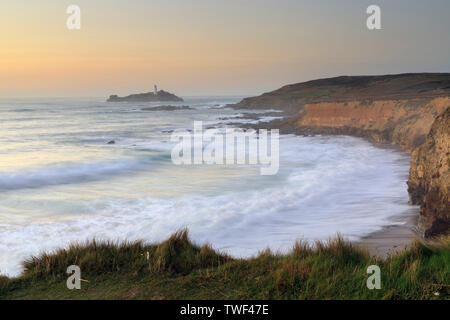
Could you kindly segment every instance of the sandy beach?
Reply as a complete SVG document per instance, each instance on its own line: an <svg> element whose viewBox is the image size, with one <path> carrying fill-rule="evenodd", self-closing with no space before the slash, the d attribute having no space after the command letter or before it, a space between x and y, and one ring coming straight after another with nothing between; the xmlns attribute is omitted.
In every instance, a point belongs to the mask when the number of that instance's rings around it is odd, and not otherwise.
<svg viewBox="0 0 450 320"><path fill-rule="evenodd" d="M419 213L417 208L411 208L405 216L400 218L404 224L400 225L393 225L371 234L363 238L359 243L368 249L371 255L385 258L391 253L400 251L406 248L412 243L413 239L421 237L417 230L417 224Z"/></svg>

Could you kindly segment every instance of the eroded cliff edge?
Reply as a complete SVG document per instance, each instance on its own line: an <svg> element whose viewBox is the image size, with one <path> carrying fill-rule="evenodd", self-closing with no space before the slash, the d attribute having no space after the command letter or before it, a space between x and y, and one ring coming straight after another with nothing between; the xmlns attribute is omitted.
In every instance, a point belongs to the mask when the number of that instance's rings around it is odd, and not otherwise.
<svg viewBox="0 0 450 320"><path fill-rule="evenodd" d="M449 200L450 178L450 108L447 108L445 112L436 119L430 131L424 144L418 147L413 151L411 164L410 175L408 182L408 189L412 203L421 205L419 220L419 228L423 232L425 237L430 237L450 232L450 207Z"/></svg>
<svg viewBox="0 0 450 320"><path fill-rule="evenodd" d="M268 109L283 109L289 117L285 120L271 123L270 127L279 128L285 132L292 132L302 134L341 134L363 137L376 142L392 144L412 153L411 176L409 180L409 189L412 203L421 205L421 212L419 220L419 227L427 238L448 232L450 223L448 199L449 182L448 177L448 154L449 150L448 121L448 109L450 105L450 74L441 73L437 74L424 73L380 76L369 76L341 77L316 80L286 86L258 97L244 99L234 107L241 108Z"/></svg>
<svg viewBox="0 0 450 320"><path fill-rule="evenodd" d="M393 100L379 100L375 101L359 100L344 102L327 102L306 104L299 113L285 121L282 125L294 128L299 132L314 133L343 134L364 137L379 143L387 143L399 146L406 151L411 151L416 147L424 143L427 136L436 117L442 113L450 104L450 97L439 97L437 98L424 98Z"/></svg>

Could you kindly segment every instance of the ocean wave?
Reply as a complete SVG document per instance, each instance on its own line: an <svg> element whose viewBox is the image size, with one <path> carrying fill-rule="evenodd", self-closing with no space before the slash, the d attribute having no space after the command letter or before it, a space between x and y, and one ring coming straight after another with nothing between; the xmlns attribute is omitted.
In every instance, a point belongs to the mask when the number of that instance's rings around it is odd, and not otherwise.
<svg viewBox="0 0 450 320"><path fill-rule="evenodd" d="M10 112L21 113L28 112L32 112L36 111L35 109L25 108L22 108L18 109L6 110L4 111Z"/></svg>
<svg viewBox="0 0 450 320"><path fill-rule="evenodd" d="M117 160L102 161L91 163L75 163L57 164L47 167L16 172L4 173L0 173L0 191L5 191L29 188L39 188L53 185L57 185L78 183L102 179L106 177L122 174L138 170L145 164L143 160L129 159Z"/></svg>
<svg viewBox="0 0 450 320"><path fill-rule="evenodd" d="M288 250L296 239L315 240L324 240L339 232L350 240L357 240L386 226L395 224L397 218L412 208L407 204L408 196L404 183L404 176L407 172L409 159L400 153L379 149L360 139L345 137L301 137L289 135L281 138L283 147L280 151L281 163L279 175L271 177L243 173L225 180L216 175L213 180L221 183L207 193L200 193L188 183L182 191L168 197L146 196L135 198L110 196L83 201L82 206L86 208L86 215L70 217L63 221L56 217L50 217L43 222L30 220L0 224L0 274L18 275L22 270L20 262L32 255L66 246L70 243L95 238L101 240L131 240L142 239L150 242L163 240L179 228L188 227L194 240L198 243L209 242L216 248L238 257L248 257L267 247L283 251ZM21 173L16 182L11 175L0 175L0 186L40 185L49 181L65 182L113 174L129 170L136 170L141 165L139 160L122 160L115 162L104 162L74 167L66 165L64 170L54 171L55 167L35 172L33 178ZM202 171L190 171L190 180L204 179ZM182 178L177 178L177 185L183 186ZM161 152L160 157L169 157L167 153ZM153 154L150 161L157 161ZM58 172L55 177L49 174ZM209 187L206 183L202 188Z"/></svg>

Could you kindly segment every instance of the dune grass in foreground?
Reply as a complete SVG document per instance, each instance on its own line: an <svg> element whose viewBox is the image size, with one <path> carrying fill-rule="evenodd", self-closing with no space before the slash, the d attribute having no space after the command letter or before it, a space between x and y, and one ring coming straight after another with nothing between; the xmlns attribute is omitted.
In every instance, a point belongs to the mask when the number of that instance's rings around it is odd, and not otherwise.
<svg viewBox="0 0 450 320"><path fill-rule="evenodd" d="M178 232L160 244L147 245L142 242L124 243L123 244L91 242L73 245L67 249L31 258L24 263L25 271L20 278L0 277L0 299L449 299L450 271L450 238L446 238L429 245L417 241L408 249L385 259L373 258L364 250L338 237L325 243L317 243L314 249L304 242L297 242L288 255L275 254L267 250L250 259L236 259L216 252L209 246L200 247L190 241L186 230ZM81 268L82 290L70 290L66 288L67 266L76 264ZM369 290L365 284L369 275L365 272L370 265L378 265L381 269L381 290Z"/></svg>

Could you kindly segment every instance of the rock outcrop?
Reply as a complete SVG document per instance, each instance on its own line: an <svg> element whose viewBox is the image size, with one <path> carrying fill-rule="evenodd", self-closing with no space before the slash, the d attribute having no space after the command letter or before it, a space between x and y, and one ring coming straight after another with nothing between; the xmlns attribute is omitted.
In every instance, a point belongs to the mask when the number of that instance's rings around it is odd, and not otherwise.
<svg viewBox="0 0 450 320"><path fill-rule="evenodd" d="M408 189L412 203L421 205L419 220L419 228L423 232L425 237L430 237L450 232L450 205L449 200L450 178L450 108L447 108L445 112L436 119L424 144L418 147L413 151L411 164L410 175L408 182Z"/></svg>
<svg viewBox="0 0 450 320"><path fill-rule="evenodd" d="M163 90L159 90L156 94L152 92L138 94L134 94L124 97L120 97L116 95L111 95L107 101L108 102L161 102L165 101L176 102L183 102L183 99L171 93L167 92Z"/></svg>
<svg viewBox="0 0 450 320"><path fill-rule="evenodd" d="M169 111L186 110L192 110L192 108L188 106L173 106L167 105L165 106L159 106L144 108L140 109L143 111Z"/></svg>

